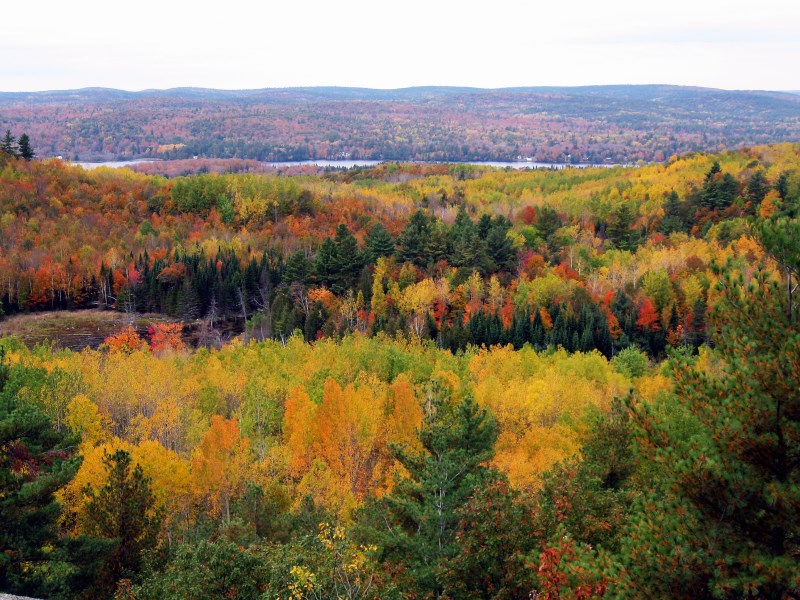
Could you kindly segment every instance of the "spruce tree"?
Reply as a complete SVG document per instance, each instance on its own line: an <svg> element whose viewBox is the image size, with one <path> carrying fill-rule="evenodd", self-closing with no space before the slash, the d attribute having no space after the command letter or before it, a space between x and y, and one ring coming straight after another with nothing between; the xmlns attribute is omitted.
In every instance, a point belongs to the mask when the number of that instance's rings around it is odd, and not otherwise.
<svg viewBox="0 0 800 600"><path fill-rule="evenodd" d="M285 263L283 277L284 282L290 284L296 282L301 283L305 283L311 271L311 263L301 249L289 255Z"/></svg>
<svg viewBox="0 0 800 600"><path fill-rule="evenodd" d="M17 151L16 138L12 135L10 130L7 130L4 137L0 143L0 152L2 152L13 157L17 157Z"/></svg>
<svg viewBox="0 0 800 600"><path fill-rule="evenodd" d="M313 272L318 282L329 287L339 284L339 258L337 248L333 239L329 238L325 238L316 253L314 260Z"/></svg>
<svg viewBox="0 0 800 600"><path fill-rule="evenodd" d="M397 255L401 262L411 262L419 266L426 267L428 262L427 248L431 235L434 219L420 210L412 214L398 240L398 250Z"/></svg>
<svg viewBox="0 0 800 600"><path fill-rule="evenodd" d="M35 153L30 144L29 138L27 134L23 133L19 138L18 147L19 156L25 160L28 161L32 160L35 156Z"/></svg>
<svg viewBox="0 0 800 600"><path fill-rule="evenodd" d="M354 286L364 264L363 257L356 240L354 236L344 224L340 224L337 228L334 242L336 249L336 275L337 281L332 287L333 292L339 294Z"/></svg>
<svg viewBox="0 0 800 600"><path fill-rule="evenodd" d="M382 223L378 223L370 229L366 239L366 252L369 262L374 264L379 257L391 256L394 252L394 241Z"/></svg>
<svg viewBox="0 0 800 600"><path fill-rule="evenodd" d="M673 189L668 195L663 208L664 212L664 216L658 227L659 232L665 235L669 235L676 232L685 232L687 229L678 195Z"/></svg>
<svg viewBox="0 0 800 600"><path fill-rule="evenodd" d="M635 218L629 203L623 203L615 212L613 218L609 224L607 231L609 237L616 248L629 251L634 252L638 246L640 239L640 234L638 230L632 228Z"/></svg>

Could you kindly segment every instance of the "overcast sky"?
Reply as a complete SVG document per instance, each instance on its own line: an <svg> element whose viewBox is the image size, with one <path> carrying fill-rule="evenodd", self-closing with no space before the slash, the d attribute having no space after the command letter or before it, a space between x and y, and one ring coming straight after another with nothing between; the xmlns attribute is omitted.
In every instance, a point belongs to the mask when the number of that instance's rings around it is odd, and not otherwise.
<svg viewBox="0 0 800 600"><path fill-rule="evenodd" d="M4 3L0 53L0 91L26 91L100 86L134 90L190 86L232 89L321 85L391 88L421 85L454 85L484 87L664 83L739 89L800 90L800 0L625 0L554 2L535 0L399 0L224 1L220 2L157 0L118 2L107 0L41 0Z"/></svg>

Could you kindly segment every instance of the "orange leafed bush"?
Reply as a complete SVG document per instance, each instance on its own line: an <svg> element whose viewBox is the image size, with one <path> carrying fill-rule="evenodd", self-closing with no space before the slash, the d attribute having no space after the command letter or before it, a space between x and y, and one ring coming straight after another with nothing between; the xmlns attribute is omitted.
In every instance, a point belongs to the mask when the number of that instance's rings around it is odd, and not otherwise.
<svg viewBox="0 0 800 600"><path fill-rule="evenodd" d="M183 325L180 323L151 323L148 329L148 334L150 338L150 347L153 352L157 353L171 350L178 351L185 349L185 345L182 339Z"/></svg>
<svg viewBox="0 0 800 600"><path fill-rule="evenodd" d="M104 343L110 352L118 352L131 353L145 348L147 345L146 341L138 334L132 326L129 326L117 334L105 338Z"/></svg>

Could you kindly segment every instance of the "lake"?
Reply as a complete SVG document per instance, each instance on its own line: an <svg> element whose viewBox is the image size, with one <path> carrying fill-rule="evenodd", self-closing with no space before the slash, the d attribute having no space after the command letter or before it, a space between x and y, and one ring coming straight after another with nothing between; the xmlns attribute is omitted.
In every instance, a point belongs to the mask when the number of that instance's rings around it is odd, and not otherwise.
<svg viewBox="0 0 800 600"><path fill-rule="evenodd" d="M491 161L435 162L427 163L423 161L392 161L370 160L320 160L273 162L263 163L277 168L285 167L308 166L316 166L320 168L333 168L344 169L373 167L386 162L411 162L423 164L467 164L500 168L523 169L553 169L576 168L606 168L616 166L609 164L583 164L553 163L526 161L513 161L509 162L497 161ZM101 167L120 168L145 163L160 162L155 160L145 159L138 159L134 160L98 162L77 162L71 163L80 166L87 170Z"/></svg>
<svg viewBox="0 0 800 600"><path fill-rule="evenodd" d="M158 161L147 159L137 159L133 160L118 161L96 162L77 162L67 161L74 165L80 166L85 169L89 170L100 167L119 168L127 167L138 164L157 162Z"/></svg>

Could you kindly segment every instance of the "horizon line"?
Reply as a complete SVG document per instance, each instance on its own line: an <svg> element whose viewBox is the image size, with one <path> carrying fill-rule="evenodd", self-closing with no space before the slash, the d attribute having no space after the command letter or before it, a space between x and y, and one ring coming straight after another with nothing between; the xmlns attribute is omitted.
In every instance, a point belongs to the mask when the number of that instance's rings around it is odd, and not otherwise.
<svg viewBox="0 0 800 600"><path fill-rule="evenodd" d="M99 91L108 91L138 94L153 92L197 91L232 92L254 92L292 90L359 90L383 92L392 92L429 89L436 90L459 90L480 92L561 89L614 88L624 87L633 88L662 87L733 92L800 93L798 89L732 88L724 88L708 86L665 83L628 84L624 83L605 83L601 84L551 85L518 85L495 87L485 87L466 85L443 85L429 84L395 87L373 87L354 85L303 85L245 88L234 88L198 86L180 86L160 88L154 87L132 89L104 86L87 86L72 88L61 88L26 90L0 90L0 94L38 94Z"/></svg>

